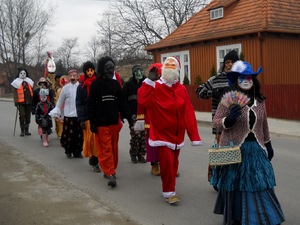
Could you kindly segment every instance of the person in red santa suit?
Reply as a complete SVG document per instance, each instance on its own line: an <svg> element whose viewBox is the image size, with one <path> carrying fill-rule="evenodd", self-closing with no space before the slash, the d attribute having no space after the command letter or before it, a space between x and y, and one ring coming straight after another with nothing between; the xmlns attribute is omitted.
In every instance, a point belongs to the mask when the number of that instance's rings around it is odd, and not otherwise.
<svg viewBox="0 0 300 225"><path fill-rule="evenodd" d="M178 170L180 150L183 148L184 144L185 131L187 131L188 136L193 146L203 145L200 137L194 109L191 103L190 98L186 89L179 81L180 61L175 57L169 57L163 63L161 79L155 81L155 77L150 73L141 86L138 91L138 102L143 107L145 107L150 116L150 130L149 145L158 148L163 197L165 198L168 203L173 204L179 202L180 200L175 191L176 175Z"/></svg>

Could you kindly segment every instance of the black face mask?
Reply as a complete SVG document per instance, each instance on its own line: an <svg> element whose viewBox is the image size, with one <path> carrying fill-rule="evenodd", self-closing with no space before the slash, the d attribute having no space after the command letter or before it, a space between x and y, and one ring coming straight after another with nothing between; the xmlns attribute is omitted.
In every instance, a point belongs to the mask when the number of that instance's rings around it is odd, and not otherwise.
<svg viewBox="0 0 300 225"><path fill-rule="evenodd" d="M107 80L112 79L114 75L115 66L113 62L112 61L108 61L104 66L104 73L102 77Z"/></svg>

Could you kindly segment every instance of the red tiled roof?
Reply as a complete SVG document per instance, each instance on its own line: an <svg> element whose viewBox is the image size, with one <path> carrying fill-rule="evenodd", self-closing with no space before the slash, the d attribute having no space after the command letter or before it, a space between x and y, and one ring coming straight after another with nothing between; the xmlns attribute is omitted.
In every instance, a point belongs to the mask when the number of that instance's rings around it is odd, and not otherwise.
<svg viewBox="0 0 300 225"><path fill-rule="evenodd" d="M162 48L181 45L215 39L265 31L287 33L293 33L300 34L300 0L213 0L213 1L183 24L168 36L159 42L144 48L149 51ZM224 17L220 19L210 20L209 10L220 6L224 6Z"/></svg>

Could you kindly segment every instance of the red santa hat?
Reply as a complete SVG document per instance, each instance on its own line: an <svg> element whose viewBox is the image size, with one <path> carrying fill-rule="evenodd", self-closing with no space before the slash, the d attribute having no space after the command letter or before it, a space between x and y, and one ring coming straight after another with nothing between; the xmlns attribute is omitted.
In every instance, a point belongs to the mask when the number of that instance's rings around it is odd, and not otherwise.
<svg viewBox="0 0 300 225"><path fill-rule="evenodd" d="M171 60L175 62L177 70L180 71L181 67L180 61L177 57L173 56L169 56L171 57L167 57L163 64L164 66L165 64L168 60Z"/></svg>

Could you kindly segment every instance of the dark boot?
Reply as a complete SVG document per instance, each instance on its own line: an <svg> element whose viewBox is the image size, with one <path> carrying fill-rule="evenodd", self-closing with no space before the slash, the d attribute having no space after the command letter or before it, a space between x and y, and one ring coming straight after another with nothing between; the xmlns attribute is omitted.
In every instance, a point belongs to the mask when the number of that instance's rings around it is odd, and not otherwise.
<svg viewBox="0 0 300 225"><path fill-rule="evenodd" d="M21 131L20 135L22 138L25 134L25 130L24 125L20 125Z"/></svg>
<svg viewBox="0 0 300 225"><path fill-rule="evenodd" d="M111 186L113 188L117 186L116 179L114 175L110 175L108 178L108 186Z"/></svg>
<svg viewBox="0 0 300 225"><path fill-rule="evenodd" d="M29 132L29 124L26 124L24 127L25 132L25 136L26 134L28 136L32 134Z"/></svg>
<svg viewBox="0 0 300 225"><path fill-rule="evenodd" d="M146 163L146 161L144 157L145 156L138 156L138 162L141 163Z"/></svg>

